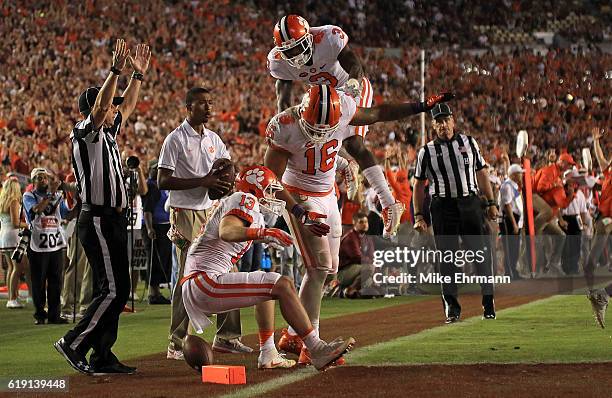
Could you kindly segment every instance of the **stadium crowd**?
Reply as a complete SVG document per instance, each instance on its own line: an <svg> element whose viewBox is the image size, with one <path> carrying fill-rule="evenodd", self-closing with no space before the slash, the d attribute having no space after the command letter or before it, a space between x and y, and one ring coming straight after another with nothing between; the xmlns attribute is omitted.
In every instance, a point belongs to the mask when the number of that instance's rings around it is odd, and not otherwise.
<svg viewBox="0 0 612 398"><path fill-rule="evenodd" d="M118 140L120 148L132 148L124 155L137 155L143 164L157 157L165 136L184 118L182 99L188 87L200 84L214 89L214 116L209 128L220 133L238 167L258 163L263 159L265 128L276 107L274 84L266 69L266 54L272 46L272 28L278 16L289 10L300 13L314 26L329 23L339 25L350 35L350 46L359 54L375 91L375 103L418 99L420 92L420 48L427 48L426 93L454 90L459 96L454 102L458 128L476 137L487 160L502 178L508 163L517 163L512 151L518 130L527 130L530 139L529 156L538 169L547 163L546 150L567 151L578 160L583 147L592 147L592 128L612 126L610 87L612 56L593 44L610 37L610 25L603 16L587 29L578 25L562 33L586 44L570 49L549 49L541 53L520 46L504 52L490 46L492 40L468 26L486 23L531 32L545 29L546 19L561 19L573 12L598 15L604 2L590 1L587 8L565 0L563 8L550 1L535 2L503 1L501 6L486 1L470 2L470 12L462 12L465 1L442 1L431 7L415 1L370 2L351 0L345 3L304 1L297 7L267 0L240 3L228 1L167 2L163 1L102 3L89 0L84 5L63 1L45 2L28 0L3 4L0 11L4 18L0 33L7 44L0 51L0 175L29 176L33 168L42 167L63 179L71 172L71 144L68 136L79 116L75 100L84 88L99 83L107 72L108 56L116 37L125 37L130 43L149 42L154 56L135 114ZM388 170L411 176L420 139L420 119L414 118L370 128L366 142L381 161L388 159ZM376 214L376 203L368 200L367 190L362 201L343 217L350 229L352 215L360 209ZM410 206L410 187L407 178L401 180L405 203ZM294 98L299 98L305 87L294 85ZM376 230L376 218L370 220L370 229ZM103 17L97 23L91 18L94 13ZM354 284L344 283L354 296ZM92 51L103 46L109 51Z"/></svg>

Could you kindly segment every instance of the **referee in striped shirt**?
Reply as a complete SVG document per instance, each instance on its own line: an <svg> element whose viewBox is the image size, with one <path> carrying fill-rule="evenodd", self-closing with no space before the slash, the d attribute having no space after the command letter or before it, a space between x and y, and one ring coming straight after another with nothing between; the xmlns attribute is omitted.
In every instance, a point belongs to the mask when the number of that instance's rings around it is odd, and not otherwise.
<svg viewBox="0 0 612 398"><path fill-rule="evenodd" d="M419 150L416 168L413 201L415 217L415 229L423 233L427 228L422 212L423 208L425 181L429 181L429 191L432 198L430 209L437 250L444 252L450 250L456 253L460 250L459 237L461 236L465 248L473 251L484 250L483 261L474 261L478 274L485 276L492 276L492 264L488 233L485 227L485 219L482 202L478 195L480 191L487 199L486 210L487 216L492 220L497 220L498 212L489 180L487 166L473 137L455 131L455 123L451 109L446 103L435 105L431 112L433 119L432 126L438 136ZM442 298L447 324L460 320L461 307L457 299L458 292L454 274L463 272L454 263L441 261L439 273L443 276L450 276L451 283L442 283ZM481 283L484 319L495 319L495 312L493 296L493 283Z"/></svg>
<svg viewBox="0 0 612 398"><path fill-rule="evenodd" d="M119 317L129 297L130 283L127 249L127 226L126 209L128 202L119 149L116 140L125 122L135 108L143 77L148 67L151 53L148 46L143 44L137 45L134 58L130 56L130 51L123 40L119 39L116 43L109 75L101 88L95 87L88 88L79 98L79 110L85 119L76 124L70 136L73 144L72 161L82 208L78 221L78 235L94 274L93 300L80 322L53 345L73 368L82 373L97 375L120 374L133 374L137 369L121 364L111 350L117 338ZM117 82L127 62L133 69L130 82L122 97L115 97ZM85 355L92 349L89 362Z"/></svg>

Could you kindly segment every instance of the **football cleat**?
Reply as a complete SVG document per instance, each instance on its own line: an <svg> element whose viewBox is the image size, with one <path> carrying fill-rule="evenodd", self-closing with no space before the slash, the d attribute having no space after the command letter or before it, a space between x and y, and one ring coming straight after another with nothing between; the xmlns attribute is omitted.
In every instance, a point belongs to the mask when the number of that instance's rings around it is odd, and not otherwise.
<svg viewBox="0 0 612 398"><path fill-rule="evenodd" d="M281 332L281 337L279 341L278 346L281 350L285 352L292 353L299 356L302 350L303 342L301 338L297 335L291 335L285 327Z"/></svg>
<svg viewBox="0 0 612 398"><path fill-rule="evenodd" d="M277 349L271 350L261 351L258 358L258 369L284 369L293 367L296 363L296 361L285 358L283 354L278 353Z"/></svg>
<svg viewBox="0 0 612 398"><path fill-rule="evenodd" d="M383 238L390 239L394 237L397 233L398 228L400 224L401 217L405 209L404 203L397 202L392 205L385 208L382 212L382 216L384 225Z"/></svg>
<svg viewBox="0 0 612 398"><path fill-rule="evenodd" d="M311 353L304 348L298 361L298 364L307 365L307 359L318 370L322 371L332 366L344 364L343 354L351 350L355 343L354 338L348 338L346 341L339 338L329 343L322 344L321 347Z"/></svg>

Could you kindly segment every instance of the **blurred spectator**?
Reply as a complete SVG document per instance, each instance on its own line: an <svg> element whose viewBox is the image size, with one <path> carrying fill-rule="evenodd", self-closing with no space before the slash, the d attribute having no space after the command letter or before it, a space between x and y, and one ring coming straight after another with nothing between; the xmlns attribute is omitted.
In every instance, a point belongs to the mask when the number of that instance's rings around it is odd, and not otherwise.
<svg viewBox="0 0 612 398"><path fill-rule="evenodd" d="M519 164L512 164L508 169L508 176L501 186L498 198L498 203L502 217L500 221L500 225L499 229L502 236L502 242L504 253L504 260L505 274L509 276L513 279L521 279L516 267L520 251L521 233L523 226L523 203L522 190L524 174L524 170Z"/></svg>
<svg viewBox="0 0 612 398"><path fill-rule="evenodd" d="M0 194L0 254L8 264L7 273L8 297L7 307L12 309L23 308L24 305L20 302L18 293L20 277L26 272L27 260L23 260L19 262L11 258L13 250L16 248L19 242L19 229L27 227L27 224L21 221L21 188L19 183L16 178L11 177L4 181Z"/></svg>
<svg viewBox="0 0 612 398"><path fill-rule="evenodd" d="M170 282L169 278L172 259L171 248L171 242L167 235L170 228L169 220L170 214L165 208L166 202L168 198L168 191L159 189L157 183L157 171L158 161L156 158L149 161L148 166L149 177L146 182L148 189L146 194L143 198L144 213L144 217L147 233L143 234L150 256L152 256L152 267L149 271L149 295L148 300L150 304L170 304L170 300L163 296L160 291L159 284Z"/></svg>
<svg viewBox="0 0 612 398"><path fill-rule="evenodd" d="M587 201L583 192L578 188L578 184L571 180L575 177L579 177L579 173L575 170L567 170L564 174L564 184L574 184L575 196L568 206L560 210L560 215L566 223L564 230L566 237L563 249L562 260L562 269L568 275L575 275L579 273L579 263L581 252L581 245L582 231L587 219Z"/></svg>
<svg viewBox="0 0 612 398"><path fill-rule="evenodd" d="M63 262L64 262L62 249L66 246L66 240L61 222L64 219L72 218L74 214L69 212L61 193L56 191L59 184L44 168L35 168L31 174L31 178L34 182L34 189L30 192L26 192L23 196L23 204L26 217L32 233L28 250L28 257L31 267L32 291L35 310L34 316L36 325L42 325L46 322L56 324L67 323L66 319L60 318L60 295L61 291ZM44 310L48 303L48 313Z"/></svg>
<svg viewBox="0 0 612 398"><path fill-rule="evenodd" d="M63 318L69 319L73 317L73 313L76 319L81 319L85 313L93 298L93 275L92 270L78 236L77 222L76 218L69 221L66 231L68 250L68 261L67 266L64 271L62 292L61 299L62 306L61 310ZM76 201L74 193L68 191L66 199L67 204L75 211L80 211L74 207L81 205ZM72 183L76 181L73 171L66 178L66 183Z"/></svg>
<svg viewBox="0 0 612 398"><path fill-rule="evenodd" d="M353 216L353 229L342 238L340 245L340 255L338 273L337 279L339 288L341 292L341 296L349 298L358 298L360 295L362 276L362 272L366 271L371 266L374 253L374 243L371 237L366 234L368 230L368 216L363 212L356 212Z"/></svg>

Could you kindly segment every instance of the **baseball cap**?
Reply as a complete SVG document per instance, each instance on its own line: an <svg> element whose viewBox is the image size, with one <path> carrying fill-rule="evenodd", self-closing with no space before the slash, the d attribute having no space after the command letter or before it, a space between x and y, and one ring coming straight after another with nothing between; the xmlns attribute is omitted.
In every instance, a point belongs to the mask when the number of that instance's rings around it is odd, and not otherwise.
<svg viewBox="0 0 612 398"><path fill-rule="evenodd" d="M512 175L516 173L524 173L524 169L519 165L517 164L512 164L508 169L508 176Z"/></svg>
<svg viewBox="0 0 612 398"><path fill-rule="evenodd" d="M453 114L449 106L445 103L439 103L432 109L431 110L431 114L433 119L435 119L442 116L450 116Z"/></svg>
<svg viewBox="0 0 612 398"><path fill-rule="evenodd" d="M80 113L85 113L91 111L95 102L97 96L101 89L101 87L89 87L80 95L78 100L79 110ZM123 103L125 97L114 97L112 103L114 105L119 105Z"/></svg>
<svg viewBox="0 0 612 398"><path fill-rule="evenodd" d="M568 153L563 153L559 156L559 160L561 161L565 161L573 165L575 165L575 162L572 156Z"/></svg>
<svg viewBox="0 0 612 398"><path fill-rule="evenodd" d="M47 170L44 168L34 168L31 172L30 179L33 180L40 174L49 174Z"/></svg>

